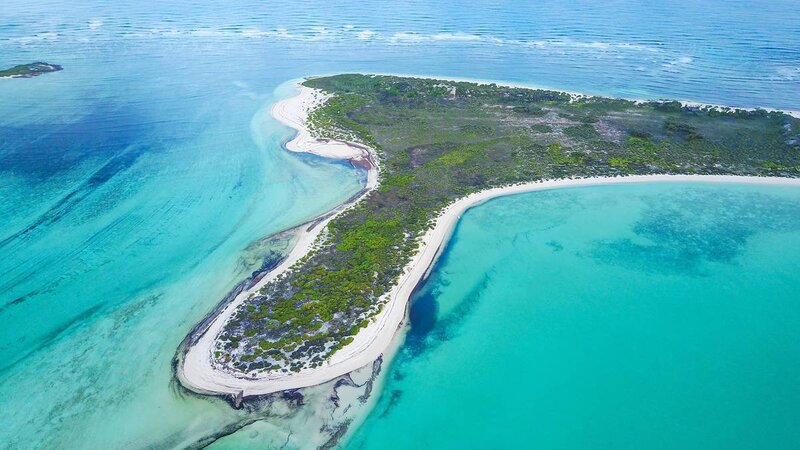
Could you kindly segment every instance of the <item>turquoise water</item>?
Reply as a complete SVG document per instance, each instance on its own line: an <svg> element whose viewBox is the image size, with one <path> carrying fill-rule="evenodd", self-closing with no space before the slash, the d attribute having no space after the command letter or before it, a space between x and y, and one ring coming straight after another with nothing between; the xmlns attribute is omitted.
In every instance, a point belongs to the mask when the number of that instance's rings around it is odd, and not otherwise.
<svg viewBox="0 0 800 450"><path fill-rule="evenodd" d="M342 4L326 2L183 2L6 0L0 8L0 66L43 60L65 66L64 71L26 80L0 80L0 443L7 448L183 448L241 423L245 416L219 401L184 396L172 386L170 364L176 348L188 331L238 282L259 266L267 249L257 243L264 236L306 220L349 197L361 187L363 174L349 166L285 153L279 145L292 134L264 117L271 103L292 91L286 81L307 75L351 71L392 72L483 78L629 97L676 97L716 103L796 109L800 101L800 32L794 0L778 0L753 8L749 1L638 2L550 1L519 5L413 1L388 5L376 1Z"/></svg>
<svg viewBox="0 0 800 450"><path fill-rule="evenodd" d="M619 449L793 449L800 441L799 380L800 371L800 188L678 184L648 184L567 189L501 198L467 212L431 278L413 300L410 333L389 374L382 398L348 449L614 448Z"/></svg>

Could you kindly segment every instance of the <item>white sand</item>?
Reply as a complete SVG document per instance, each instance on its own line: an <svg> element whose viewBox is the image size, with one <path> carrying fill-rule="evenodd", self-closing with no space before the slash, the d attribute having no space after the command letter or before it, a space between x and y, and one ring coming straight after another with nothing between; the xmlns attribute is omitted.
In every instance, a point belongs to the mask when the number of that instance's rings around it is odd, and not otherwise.
<svg viewBox="0 0 800 450"><path fill-rule="evenodd" d="M272 114L277 120L297 130L299 135L286 144L288 150L311 153L327 158L369 161L370 167L365 188L359 197L350 203L342 205L332 211L327 218L300 233L297 242L284 261L266 275L253 287L240 293L223 309L196 343L188 348L177 371L178 379L188 388L199 393L237 393L242 390L245 395L263 394L297 387L294 376L303 379L303 373L291 375L291 380L286 380L290 375L283 375L255 380L239 377L216 369L211 363L214 343L226 323L250 294L255 292L289 268L311 250L318 236L332 219L355 204L377 186L378 177L376 160L364 146L338 141L316 139L309 134L305 126L307 113L326 98L322 92L298 85L299 95L279 101L272 107ZM320 384L336 377L332 376L325 379L315 377L309 382L302 382L302 387ZM276 384L274 388L272 383L274 377Z"/></svg>
<svg viewBox="0 0 800 450"><path fill-rule="evenodd" d="M437 219L435 225L421 238L422 246L406 267L398 282L386 296L385 307L370 324L356 335L353 342L334 354L330 360L320 367L290 374L271 374L255 379L240 378L213 368L210 360L214 340L236 308L246 297L248 292L242 293L219 315L199 342L187 351L179 376L185 386L199 392L222 393L237 393L242 390L245 395L264 394L284 390L317 385L367 365L383 354L386 358L383 364L388 364L391 354L392 342L405 317L408 300L415 287L431 268L457 222L465 211L492 198L519 193L570 187L652 182L702 182L785 185L800 186L800 179L756 177L688 175L649 175L645 176L605 177L541 181L490 189L459 199L444 209ZM302 88L299 96L279 102L272 110L277 119L293 127L300 127L299 142L292 147L331 157L353 157L354 149L339 149L347 143L337 142L329 144L315 139L302 130L306 110L320 101L314 90ZM271 272L251 291L256 290L285 270L309 251L315 238L331 218L328 218L304 234L285 262ZM372 180L370 190L376 185Z"/></svg>
<svg viewBox="0 0 800 450"><path fill-rule="evenodd" d="M644 103L661 101L664 99L647 99L639 98L619 97L603 94L589 94L565 90L542 85L538 85L526 83L515 83L474 78L462 77L453 77L433 75L408 74L388 73L372 73L372 75L393 76L422 79L430 79L445 82L465 82L483 85L494 84L498 86L505 87L552 91L569 95L573 101L581 98L600 97L618 99L631 101L637 103ZM720 111L733 110L754 111L758 109L764 110L770 112L780 112L796 118L800 118L800 110L783 109L767 107L746 107L730 106L687 100L670 99L666 101L678 101L683 106L701 108L708 108Z"/></svg>
<svg viewBox="0 0 800 450"><path fill-rule="evenodd" d="M291 151L312 153L324 157L336 159L351 159L362 160L370 157L368 149L350 143L331 139L319 139L312 136L306 126L307 114L317 106L325 102L330 96L320 91L299 85L299 95L276 102L271 111L273 117L281 123L295 129L298 133L296 137L286 144L286 148Z"/></svg>

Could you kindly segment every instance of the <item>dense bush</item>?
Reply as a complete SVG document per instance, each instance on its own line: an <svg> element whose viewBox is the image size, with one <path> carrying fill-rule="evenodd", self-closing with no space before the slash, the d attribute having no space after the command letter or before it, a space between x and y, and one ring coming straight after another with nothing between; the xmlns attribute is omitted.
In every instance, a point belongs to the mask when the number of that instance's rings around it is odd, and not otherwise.
<svg viewBox="0 0 800 450"><path fill-rule="evenodd" d="M330 222L325 239L287 273L265 286L259 294L247 300L226 327L215 351L217 361L241 371L294 370L317 366L348 343L381 310L386 295L419 247L419 239L445 205L464 195L496 186L548 178L659 173L715 173L796 176L800 175L800 149L794 137L800 129L800 121L781 113L726 111L682 107L678 102L638 104L623 100L592 97L574 99L563 93L467 83L382 76L342 75L308 80L304 84L334 94L330 100L310 114L309 127L318 136L361 142L376 150L381 165L380 186L358 205Z"/></svg>

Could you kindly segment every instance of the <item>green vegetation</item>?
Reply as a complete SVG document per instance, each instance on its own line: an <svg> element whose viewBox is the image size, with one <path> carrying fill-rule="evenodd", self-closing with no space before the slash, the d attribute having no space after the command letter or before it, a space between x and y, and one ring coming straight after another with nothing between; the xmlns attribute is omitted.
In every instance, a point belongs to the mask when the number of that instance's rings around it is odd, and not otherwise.
<svg viewBox="0 0 800 450"><path fill-rule="evenodd" d="M30 63L31 64L18 65L9 69L0 70L0 78L28 78L51 72L62 70L62 67L57 65L40 62Z"/></svg>
<svg viewBox="0 0 800 450"><path fill-rule="evenodd" d="M531 130L538 133L549 133L553 131L552 127L546 124L542 123L536 123L531 125Z"/></svg>
<svg viewBox="0 0 800 450"><path fill-rule="evenodd" d="M381 165L380 186L354 207L330 222L326 234L311 253L247 301L225 328L215 350L215 360L244 373L272 370L294 371L317 366L347 344L382 308L387 294L419 247L419 240L441 210L457 198L492 187L552 178L664 173L766 175L792 177L800 176L800 120L784 114L763 111L719 110L683 107L677 102L639 104L623 100L588 97L573 100L564 93L468 83L383 76L343 75L307 80L304 85L326 91L335 96L310 114L310 128L317 136L354 141L375 148Z"/></svg>

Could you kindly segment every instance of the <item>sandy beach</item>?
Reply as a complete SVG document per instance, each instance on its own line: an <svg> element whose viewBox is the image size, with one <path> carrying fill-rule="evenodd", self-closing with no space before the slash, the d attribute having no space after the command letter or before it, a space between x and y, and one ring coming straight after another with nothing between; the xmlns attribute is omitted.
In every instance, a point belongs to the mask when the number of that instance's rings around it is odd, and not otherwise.
<svg viewBox="0 0 800 450"><path fill-rule="evenodd" d="M272 117L281 123L296 130L298 135L286 144L286 149L296 152L305 152L332 159L343 159L359 161L370 159L370 151L362 145L330 139L319 139L312 136L306 126L307 113L326 101L330 97L321 91L298 85L299 94L275 103L271 110Z"/></svg>
<svg viewBox="0 0 800 450"><path fill-rule="evenodd" d="M366 186L355 198L301 227L297 242L283 262L268 273L255 285L237 295L213 320L205 331L194 344L187 347L177 371L177 375L182 384L195 392L211 394L230 394L259 395L299 387L317 385L334 378L337 374L326 378L304 373L263 378L255 380L236 376L216 369L211 361L214 342L228 320L251 293L255 292L285 271L311 250L318 236L332 219L355 204L377 186L378 172L377 160L364 146L333 140L322 140L312 137L305 126L307 113L327 98L324 93L298 85L298 95L278 101L271 109L271 114L276 120L296 130L298 134L285 145L289 151L312 153L327 158L348 160L363 167L369 167Z"/></svg>
<svg viewBox="0 0 800 450"><path fill-rule="evenodd" d="M355 336L353 342L334 354L330 360L320 367L290 374L271 374L257 378L247 378L218 370L211 363L213 344L225 323L247 296L275 278L311 250L316 238L332 218L356 202L377 186L377 157L360 145L339 141L315 139L306 129L305 122L308 111L327 99L324 93L301 86L298 95L278 102L271 110L275 119L297 130L299 134L285 146L290 150L307 152L330 158L372 161L367 186L360 196L352 202L341 206L302 233L298 242L285 261L268 274L255 286L237 296L212 322L205 333L186 352L178 370L178 377L187 388L200 393L257 395L321 384L369 364L383 354L387 364L390 356L387 352L404 320L410 296L419 282L425 277L448 240L457 222L466 210L496 197L521 193L572 187L657 182L699 182L784 185L800 186L800 179L704 175L658 175L547 180L490 189L473 194L453 202L440 213L434 225L421 239L422 247L405 268L397 284L383 299L386 303L380 314Z"/></svg>
<svg viewBox="0 0 800 450"><path fill-rule="evenodd" d="M389 76L396 76L423 79L432 79L440 81L461 82L473 83L481 85L487 85L492 84L503 87L543 90L561 93L569 95L573 101L582 98L598 97L611 98L631 101L637 103L645 103L665 100L663 99L652 99L625 97L618 97L613 95L603 94L590 94L583 92L576 92L548 86L525 83L519 83L496 81L477 78L444 76L434 75L407 74L399 73L374 73L374 75ZM682 106L696 108L707 108L720 111L733 110L754 111L759 109L769 112L780 112L796 118L800 118L800 110L788 109L781 109L766 107L752 107L732 106L682 99L670 99L666 101L678 101Z"/></svg>

